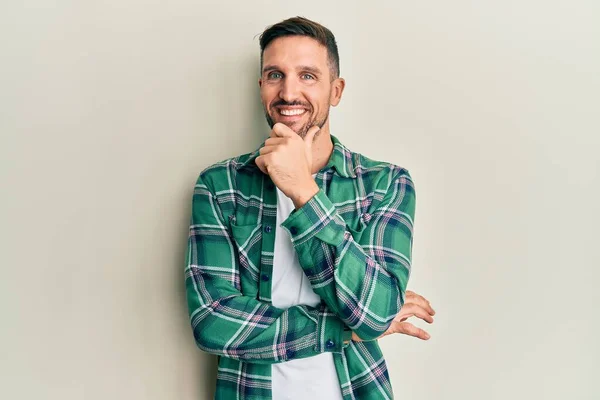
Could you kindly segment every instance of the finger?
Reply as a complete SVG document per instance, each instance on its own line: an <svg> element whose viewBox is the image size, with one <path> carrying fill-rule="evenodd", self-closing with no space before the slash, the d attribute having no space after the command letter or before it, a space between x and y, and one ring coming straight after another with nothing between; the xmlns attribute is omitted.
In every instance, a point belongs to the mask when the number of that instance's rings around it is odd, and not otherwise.
<svg viewBox="0 0 600 400"><path fill-rule="evenodd" d="M428 340L431 336L424 330L415 326L408 322L403 322L398 324L398 325L394 330L398 333L404 334L422 339L423 340Z"/></svg>
<svg viewBox="0 0 600 400"><path fill-rule="evenodd" d="M427 310L420 306L416 304L409 304L408 307L403 307L397 317L398 319L405 320L408 318L413 316L422 319L430 324L434 322L433 315L429 314Z"/></svg>
<svg viewBox="0 0 600 400"><path fill-rule="evenodd" d="M433 317L429 314L427 310L417 304L409 303L405 303L398 314L393 320L399 321L403 321L412 316L415 316L429 323L434 323Z"/></svg>
<svg viewBox="0 0 600 400"><path fill-rule="evenodd" d="M255 162L258 167L264 174L268 174L268 171L265 162L264 156L259 156L255 158Z"/></svg>
<svg viewBox="0 0 600 400"><path fill-rule="evenodd" d="M314 138L316 134L320 129L321 128L317 125L313 125L307 132L304 138L304 142L305 142L309 149L311 149Z"/></svg>
<svg viewBox="0 0 600 400"><path fill-rule="evenodd" d="M264 146L259 149L259 154L261 155L265 155L274 152L280 146Z"/></svg>
<svg viewBox="0 0 600 400"><path fill-rule="evenodd" d="M264 143L265 146L277 145L286 144L289 140L288 138L276 137L270 137L272 138L268 138Z"/></svg>
<svg viewBox="0 0 600 400"><path fill-rule="evenodd" d="M271 137L292 137L297 134L290 128L286 125L282 123L276 123L273 127L271 133L272 133Z"/></svg>
<svg viewBox="0 0 600 400"><path fill-rule="evenodd" d="M435 312L431 306L429 301L427 299L420 295L412 291L407 290L405 293L405 303L415 303L426 309L429 314L431 315L435 315Z"/></svg>

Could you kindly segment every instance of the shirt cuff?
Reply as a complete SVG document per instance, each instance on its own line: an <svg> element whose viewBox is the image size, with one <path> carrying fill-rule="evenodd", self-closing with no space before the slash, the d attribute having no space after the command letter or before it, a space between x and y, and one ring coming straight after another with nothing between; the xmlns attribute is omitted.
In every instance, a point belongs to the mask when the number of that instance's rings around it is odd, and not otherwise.
<svg viewBox="0 0 600 400"><path fill-rule="evenodd" d="M346 229L345 221L338 215L336 208L321 188L319 191L301 207L293 211L286 220L281 223L281 227L285 229L289 233L294 246L298 246L310 240L315 236L327 243L336 246L340 245L343 242Z"/></svg>
<svg viewBox="0 0 600 400"><path fill-rule="evenodd" d="M352 332L337 315L328 310L327 310L322 313L321 323L318 330L318 336L317 345L315 349L318 352L342 352L350 343L352 336Z"/></svg>

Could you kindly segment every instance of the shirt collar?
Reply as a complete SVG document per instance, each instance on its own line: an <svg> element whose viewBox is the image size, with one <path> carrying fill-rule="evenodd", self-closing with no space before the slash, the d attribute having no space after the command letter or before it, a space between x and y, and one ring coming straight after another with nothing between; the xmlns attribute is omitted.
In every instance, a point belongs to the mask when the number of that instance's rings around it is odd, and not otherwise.
<svg viewBox="0 0 600 400"><path fill-rule="evenodd" d="M340 176L352 178L356 178L355 167L355 154L342 144L336 136L330 134L331 140L333 144L333 150L327 164L321 171L327 171L333 168ZM259 155L259 151L264 145L264 140L257 149L250 153L247 159L238 166L238 169L253 168L258 168L255 163L255 159Z"/></svg>

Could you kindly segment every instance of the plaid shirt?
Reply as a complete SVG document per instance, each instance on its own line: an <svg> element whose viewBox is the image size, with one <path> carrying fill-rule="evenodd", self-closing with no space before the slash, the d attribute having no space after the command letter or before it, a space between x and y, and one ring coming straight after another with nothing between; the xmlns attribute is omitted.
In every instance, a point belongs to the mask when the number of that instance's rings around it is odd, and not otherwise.
<svg viewBox="0 0 600 400"><path fill-rule="evenodd" d="M315 355L324 352L332 352L344 400L392 399L393 395L386 364L376 338L385 332L404 303L404 294L410 273L415 196L413 183L407 170L392 164L373 160L347 149L335 136L331 135L334 148L328 164L314 177L320 191L281 223L292 241L300 263L314 290L322 298L320 306L296 305L284 310L271 305L271 280L273 265L277 196L274 184L254 163L258 150L214 164L200 173L194 190L185 271L186 294L190 320L196 342L200 349L219 356L215 399L271 399L271 364ZM365 341L347 343L351 333L349 328Z"/></svg>

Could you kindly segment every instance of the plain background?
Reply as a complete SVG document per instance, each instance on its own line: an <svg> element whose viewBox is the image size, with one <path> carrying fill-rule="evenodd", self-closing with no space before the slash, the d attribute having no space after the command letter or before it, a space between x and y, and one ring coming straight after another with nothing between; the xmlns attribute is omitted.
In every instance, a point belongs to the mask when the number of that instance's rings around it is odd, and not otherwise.
<svg viewBox="0 0 600 400"><path fill-rule="evenodd" d="M0 6L1 255L0 397L4 399L210 399L215 384L214 359L196 349L187 318L183 272L192 189L199 172L212 163L253 150L268 133L258 96L258 35L268 25L299 14L327 25L337 36L347 89L340 105L332 111L332 130L350 149L407 167L416 182L417 200L413 273L408 287L429 298L437 312L428 343L401 335L381 340L397 399L600 399L599 299L599 216L600 7L598 1L411 1L327 2L239 1L235 2L114 0L110 1L4 1Z"/></svg>

